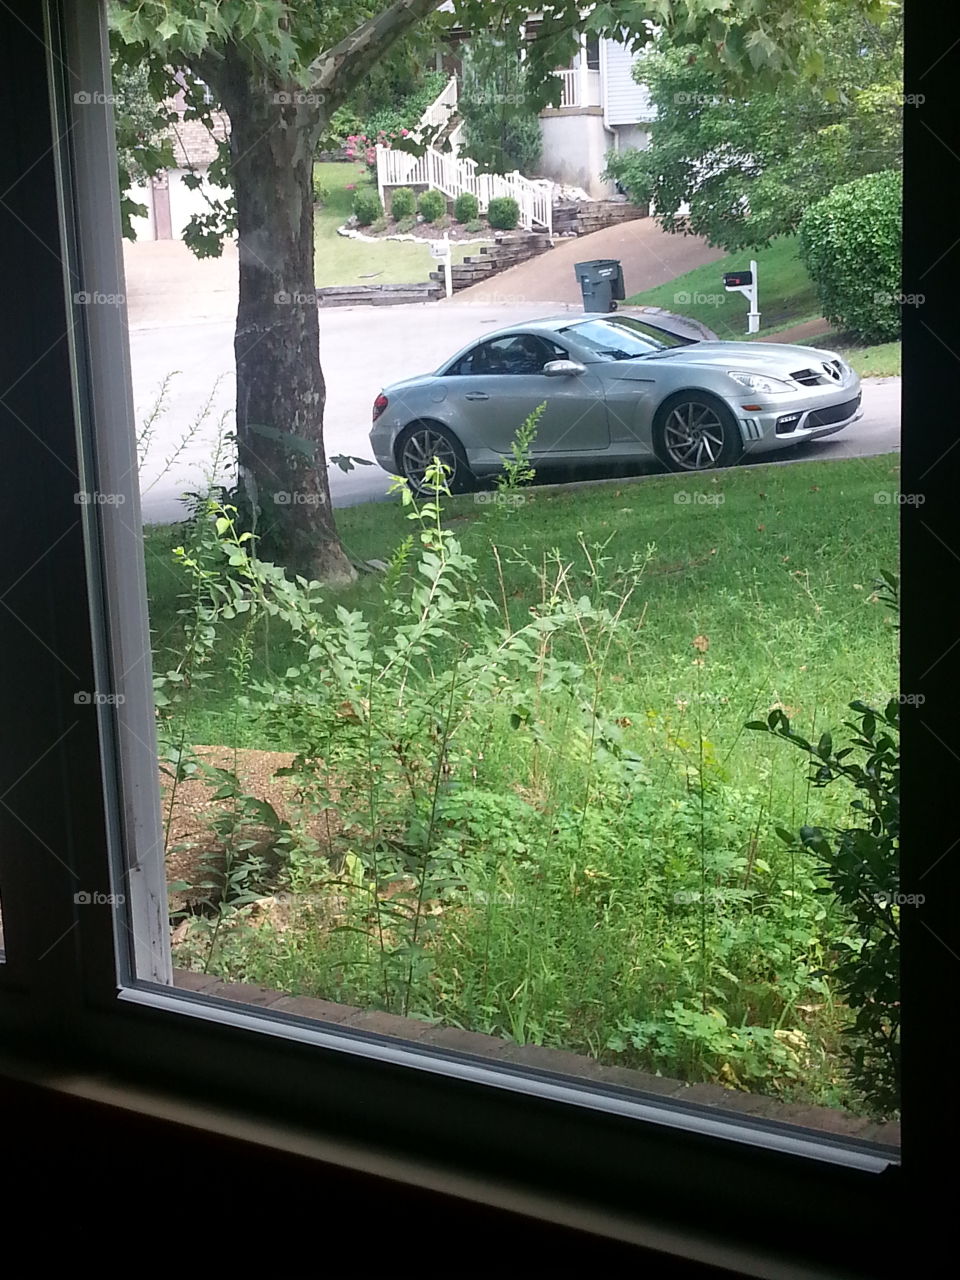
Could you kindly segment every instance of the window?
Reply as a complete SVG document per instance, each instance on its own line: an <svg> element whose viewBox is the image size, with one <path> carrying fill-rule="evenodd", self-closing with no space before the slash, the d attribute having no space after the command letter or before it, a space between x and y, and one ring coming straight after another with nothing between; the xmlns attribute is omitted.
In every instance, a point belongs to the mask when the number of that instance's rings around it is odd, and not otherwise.
<svg viewBox="0 0 960 1280"><path fill-rule="evenodd" d="M74 294L119 292L108 135L92 113L50 120L32 96L10 94L13 135L37 162L30 188L0 186L29 231L5 216L6 243L31 283L23 292L24 319L4 341L16 373L4 379L4 404L26 427L10 433L11 527L8 610L13 609L16 747L30 771L14 768L7 802L32 819L30 833L7 817L0 860L9 973L0 974L3 1016L17 1033L69 1024L83 1053L106 1068L214 1097L218 1091L250 1107L271 1105L297 1123L368 1133L399 1149L419 1141L438 1166L469 1156L559 1196L571 1190L627 1217L641 1199L657 1221L673 1218L676 1238L735 1225L746 1188L758 1219L743 1229L761 1252L802 1236L811 1253L852 1213L866 1226L867 1248L894 1209L890 1186L896 1163L890 1152L779 1123L767 1112L721 1107L708 1089L664 1100L665 1077L650 1075L641 1091L610 1061L591 1079L576 1078L551 1026L518 1028L511 1055L483 1057L470 1026L400 1035L385 1011L379 1024L330 989L272 995L249 962L242 984L229 981L237 953L224 952L223 986L197 966L188 985L169 985L167 902L149 832L162 828L156 785L141 532L119 502L77 502L75 494L130 497L133 447L123 316L76 300ZM701 536L680 501L659 515L650 539L676 539L653 569L668 585L655 620L636 615L635 630L670 624L669 602L695 627L708 596L684 594L685 584L705 571L690 543ZM70 110L69 78L100 66L95 8L78 5L72 15L51 8L53 39L65 40L63 65L31 56L29 30L14 44L26 68L52 75L59 111ZM625 771L624 794L646 785L628 738L638 711L625 703L612 718L570 724L571 768L593 734L602 740L604 768ZM786 651L794 664L827 628L818 599L804 628L790 618L749 656L757 678ZM550 891L597 907L577 917L588 942L618 905L591 860ZM838 501L838 514L812 522L831 574L858 543L853 509ZM400 888L391 926L399 929L417 848L415 824L395 822L384 834ZM743 582L771 562L790 589L792 547L722 541L723 555L738 550ZM453 800L447 836L491 820L481 787L457 793L441 769L437 792ZM506 709L511 731L500 764L510 770L536 743L535 706L519 700ZM522 336L540 346L524 370L568 352L539 335L509 335L470 351L519 361ZM494 815L502 849L517 849L531 806L519 793L514 808ZM674 482L666 477L621 497L610 514L622 526ZM589 490L556 495L536 490L530 500L555 516L567 504L590 519ZM916 612L905 614L914 672L937 662L949 641L921 656ZM787 468L735 474L761 503ZM347 893L370 893L370 880L345 852L337 872ZM657 350L651 334L620 319L601 324L645 352ZM492 905L508 910L510 891L493 877L486 900L467 902L462 921ZM912 464L936 465L933 436L942 419L932 413ZM602 946L576 974L581 990L607 974ZM338 704L322 751L352 723L358 708ZM906 558L940 553L913 521ZM924 520L949 538L941 513L935 474ZM546 862L523 861L526 889L548 884ZM945 616L935 591L925 605L924 628L932 633ZM544 911L527 951L540 960L551 913ZM527 992L513 987L505 1007L519 1019L528 1013ZM200 705L189 729L193 742L215 723ZM499 547L523 545L524 530L503 523ZM67 263L47 263L37 234L60 247ZM731 631L739 644L751 620L745 603ZM254 694L241 646L234 678ZM571 324L571 346L583 328L601 353L608 336ZM771 534L787 507L780 501L761 522ZM653 828L664 806L653 792L645 819ZM456 510L462 525L479 517L470 499ZM310 670L303 670L304 699L294 714L308 716ZM595 830L573 831L593 859ZM935 565L945 583L954 567L945 553ZM218 922L194 912L209 942ZM739 599L764 609L764 595L751 589ZM932 391L950 387L931 361ZM427 904L437 920L449 906L440 896ZM556 976L538 964L527 985ZM400 754L412 721L398 718ZM283 941L280 910L267 926ZM610 532L599 519L593 534L601 544ZM390 516L385 506L370 520L381 528ZM211 771L231 772L222 760L206 759ZM949 733L933 705L930 725ZM654 665L636 650L646 680ZM423 955L421 936L403 958ZM4 34L16 41L16 24L6 18ZM939 795L951 775L938 766ZM233 847L249 853L246 830ZM823 1231L803 1230L813 1213ZM17 584L32 573L33 595ZM536 1053L553 1038L553 1058ZM864 464L888 472L889 460Z"/></svg>
<svg viewBox="0 0 960 1280"><path fill-rule="evenodd" d="M469 376L487 374L523 374L540 373L548 361L568 358L568 353L557 344L539 335L527 334L516 334L480 344L460 359L448 372L448 376Z"/></svg>
<svg viewBox="0 0 960 1280"><path fill-rule="evenodd" d="M600 65L599 42L599 38L595 36L588 36L585 45L586 61L588 70L593 71L599 71Z"/></svg>
<svg viewBox="0 0 960 1280"><path fill-rule="evenodd" d="M692 341L630 317L618 317L614 319L600 319L577 323L562 332L568 333L597 359L606 361L628 359L651 354L667 349L690 346Z"/></svg>

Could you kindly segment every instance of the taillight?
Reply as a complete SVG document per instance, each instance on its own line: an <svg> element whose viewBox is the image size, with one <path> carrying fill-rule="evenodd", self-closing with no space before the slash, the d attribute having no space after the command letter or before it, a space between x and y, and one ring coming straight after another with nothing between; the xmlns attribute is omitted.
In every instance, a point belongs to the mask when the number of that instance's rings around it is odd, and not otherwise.
<svg viewBox="0 0 960 1280"><path fill-rule="evenodd" d="M379 418L388 406L389 401L385 395L381 393L376 398L373 405L372 418L374 422Z"/></svg>

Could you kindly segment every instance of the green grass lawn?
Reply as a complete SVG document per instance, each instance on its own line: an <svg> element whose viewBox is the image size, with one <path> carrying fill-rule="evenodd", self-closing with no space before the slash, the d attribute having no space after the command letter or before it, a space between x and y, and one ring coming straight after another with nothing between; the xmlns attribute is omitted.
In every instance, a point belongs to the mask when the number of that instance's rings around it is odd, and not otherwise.
<svg viewBox="0 0 960 1280"><path fill-rule="evenodd" d="M449 593L436 595L407 509L387 501L338 511L342 538L359 559L386 559L412 533L408 558L324 600L306 648L296 648L276 614L248 629L244 616L220 625L208 679L180 689L171 741L301 750L298 780L308 816L334 808L345 828L296 838L284 866L284 914L244 904L220 917L195 916L177 942L177 963L281 990L390 1010L532 1043L545 1043L662 1073L826 1103L852 1102L838 1063L843 1012L829 986L830 959L845 929L809 861L781 844L774 828L842 822L852 796L841 788L812 789L805 757L743 726L778 706L814 741L829 727L838 739L851 699L882 705L898 688L895 620L872 591L877 573L896 567L898 464L889 456L525 491L515 506L482 494L446 501L443 519L466 557ZM166 671L186 650L179 608L189 607L170 555L188 530L153 528L145 536L157 670ZM428 598L433 629L408 652L403 645ZM476 609L470 576L488 603Z"/></svg>
<svg viewBox="0 0 960 1280"><path fill-rule="evenodd" d="M748 301L741 293L726 293L721 282L723 273L745 267L753 256L757 260L760 285L761 328L758 337L775 337L780 332L819 317L819 305L814 286L797 253L797 236L782 237L763 250L738 253L682 275L665 285L631 297L625 305L659 306L699 320L724 340L755 340L746 333ZM784 340L838 351L862 377L901 375L900 342L866 345L853 342L849 335L833 331L825 320L821 331L798 339L788 337Z"/></svg>
<svg viewBox="0 0 960 1280"><path fill-rule="evenodd" d="M901 345L900 341L864 346L852 344L849 335L827 330L821 335L804 340L800 345L811 345L839 352L862 377L900 376L902 371L901 364Z"/></svg>
<svg viewBox="0 0 960 1280"><path fill-rule="evenodd" d="M737 253L679 276L666 284L629 298L625 305L658 306L697 319L726 340L746 338L748 300L738 292L726 293L722 283L723 273L748 267L752 257L757 260L763 333L816 317L819 313L815 288L797 254L797 237L780 237L765 249Z"/></svg>
<svg viewBox="0 0 960 1280"><path fill-rule="evenodd" d="M337 230L353 212L354 191L351 186L376 188L365 165L349 163L324 163L315 165L316 178L327 188L329 195L315 215L315 271L317 286L353 284L411 283L426 281L435 266L427 245L384 240L378 243L365 242L338 235ZM469 252L478 252L478 246L454 245L453 262L460 262Z"/></svg>
<svg viewBox="0 0 960 1280"><path fill-rule="evenodd" d="M740 739L740 718L780 697L808 717L837 719L849 699L888 691L896 679L893 646L882 612L869 602L870 585L879 570L896 563L896 506L875 501L874 494L897 488L898 460L893 456L727 470L708 477L653 477L577 489L544 487L531 492L516 513L498 509L482 494L449 500L447 515L468 553L477 557L485 587L500 594L490 539L537 561L553 549L574 561L583 559L577 543L606 544L605 554L614 568L651 545L656 549L632 608L642 615L647 654L640 683L647 706L671 705L683 680L693 636L711 636L711 667L727 691L737 689L723 730L731 745ZM158 666L165 667L179 652L181 641L175 615L180 584L171 562L170 548L183 538L179 528L158 526L145 532L152 627L159 638ZM222 669L197 692L191 713L193 741L284 747L291 744L264 739L265 727L247 716L235 717L235 687ZM410 528L398 501L343 508L336 515L345 545L358 561L388 558ZM371 573L330 602L376 612L382 606L379 576ZM505 555L504 568L512 612L520 617L533 601L528 573ZM256 670L282 669L290 654L274 640L255 654Z"/></svg>

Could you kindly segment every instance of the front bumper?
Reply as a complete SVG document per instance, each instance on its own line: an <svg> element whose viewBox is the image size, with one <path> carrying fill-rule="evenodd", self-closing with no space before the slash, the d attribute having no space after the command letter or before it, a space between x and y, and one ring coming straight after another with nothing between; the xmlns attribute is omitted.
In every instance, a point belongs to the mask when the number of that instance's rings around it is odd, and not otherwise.
<svg viewBox="0 0 960 1280"><path fill-rule="evenodd" d="M784 396L756 411L745 412L741 404L735 407L746 452L762 452L790 447L838 432L862 417L861 388L858 380L846 386Z"/></svg>

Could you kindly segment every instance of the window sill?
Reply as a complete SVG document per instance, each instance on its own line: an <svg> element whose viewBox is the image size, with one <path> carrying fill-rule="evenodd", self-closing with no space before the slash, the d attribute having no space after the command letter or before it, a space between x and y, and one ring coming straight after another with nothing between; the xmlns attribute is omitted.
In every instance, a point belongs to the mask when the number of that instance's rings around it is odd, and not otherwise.
<svg viewBox="0 0 960 1280"><path fill-rule="evenodd" d="M228 983L216 977L179 969L174 971L174 983L178 990L341 1026L345 1029L404 1040L420 1046L468 1054L492 1064L502 1064L574 1078L578 1082L599 1086L615 1086L677 1102L696 1104L765 1121L796 1126L828 1136L880 1145L895 1155L900 1144L900 1125L892 1122L880 1124L838 1108L788 1103L775 1098L709 1084L694 1084L600 1062L572 1052L538 1045L519 1045L505 1039L471 1031L307 997L299 997L245 983Z"/></svg>

